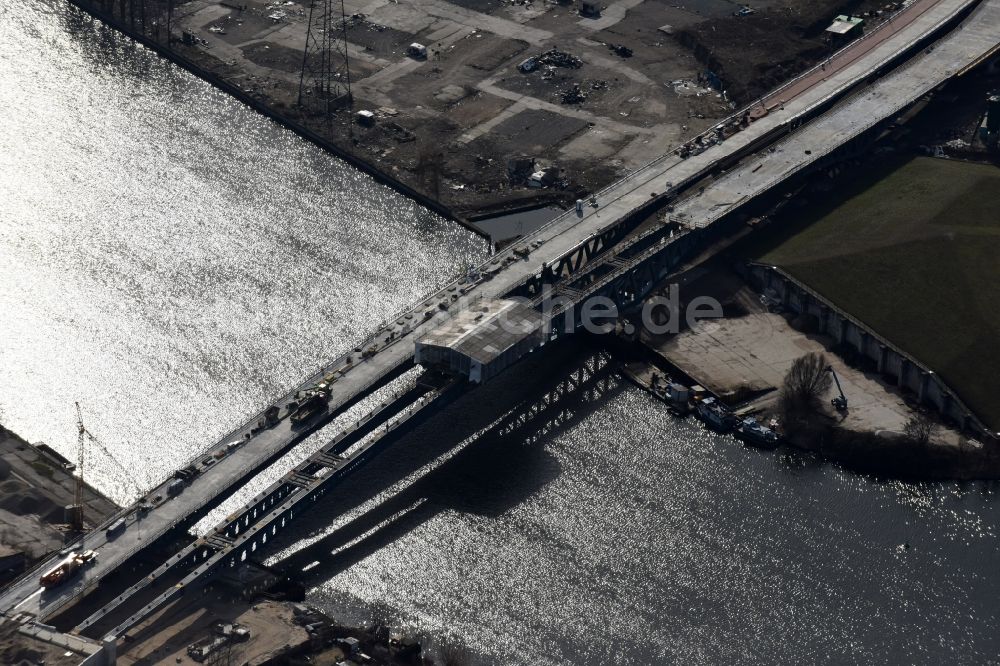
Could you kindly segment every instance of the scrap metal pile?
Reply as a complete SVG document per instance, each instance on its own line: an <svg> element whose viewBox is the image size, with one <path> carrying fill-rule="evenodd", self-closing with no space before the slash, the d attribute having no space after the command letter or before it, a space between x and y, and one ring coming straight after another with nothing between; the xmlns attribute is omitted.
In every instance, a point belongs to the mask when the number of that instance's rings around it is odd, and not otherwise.
<svg viewBox="0 0 1000 666"><path fill-rule="evenodd" d="M548 67L560 67L576 69L580 68L583 62L580 58L574 55L554 49L551 49L538 55L527 58L518 65L518 69L523 73L529 73L534 71L543 66Z"/></svg>

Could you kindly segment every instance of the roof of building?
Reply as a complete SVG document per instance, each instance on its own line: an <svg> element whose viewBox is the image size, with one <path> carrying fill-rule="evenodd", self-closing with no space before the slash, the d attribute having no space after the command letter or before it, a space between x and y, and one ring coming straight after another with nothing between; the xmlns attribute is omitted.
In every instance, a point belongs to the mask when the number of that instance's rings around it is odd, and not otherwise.
<svg viewBox="0 0 1000 666"><path fill-rule="evenodd" d="M838 34L846 34L863 23L863 19L859 17L854 17L843 15L839 15L835 19L825 31Z"/></svg>
<svg viewBox="0 0 1000 666"><path fill-rule="evenodd" d="M542 320L541 313L527 304L512 300L491 300L478 302L473 307L459 312L447 322L427 334L417 342L422 345L448 348L483 364L489 363L505 351L540 329Z"/></svg>

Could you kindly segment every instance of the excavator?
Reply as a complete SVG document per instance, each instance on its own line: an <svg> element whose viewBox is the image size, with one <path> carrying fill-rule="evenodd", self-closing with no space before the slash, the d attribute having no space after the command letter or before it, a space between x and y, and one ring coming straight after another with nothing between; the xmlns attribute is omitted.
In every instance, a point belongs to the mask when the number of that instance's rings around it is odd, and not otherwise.
<svg viewBox="0 0 1000 666"><path fill-rule="evenodd" d="M847 411L848 405L848 401L844 393L838 377L832 366L828 366L826 369L832 375L838 391L840 395L831 399L831 404L837 411L842 413Z"/></svg>

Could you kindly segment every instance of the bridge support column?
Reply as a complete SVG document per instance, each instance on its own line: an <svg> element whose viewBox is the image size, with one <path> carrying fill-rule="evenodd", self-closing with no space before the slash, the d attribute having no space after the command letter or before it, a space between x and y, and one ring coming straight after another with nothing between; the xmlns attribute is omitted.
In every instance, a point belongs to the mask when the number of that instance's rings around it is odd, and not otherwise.
<svg viewBox="0 0 1000 666"><path fill-rule="evenodd" d="M113 635L109 634L102 639L102 646L101 650L102 660L102 664L109 666L116 664L117 650L117 638Z"/></svg>

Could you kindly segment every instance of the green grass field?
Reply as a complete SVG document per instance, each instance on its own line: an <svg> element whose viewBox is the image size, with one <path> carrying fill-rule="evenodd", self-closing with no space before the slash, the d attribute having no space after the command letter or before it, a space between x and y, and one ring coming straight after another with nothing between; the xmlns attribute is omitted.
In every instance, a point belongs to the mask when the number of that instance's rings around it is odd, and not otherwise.
<svg viewBox="0 0 1000 666"><path fill-rule="evenodd" d="M992 429L1000 429L1000 168L928 158L916 158L880 178L831 196L828 204L791 224L767 233L747 248L750 257L779 266L935 370Z"/></svg>

